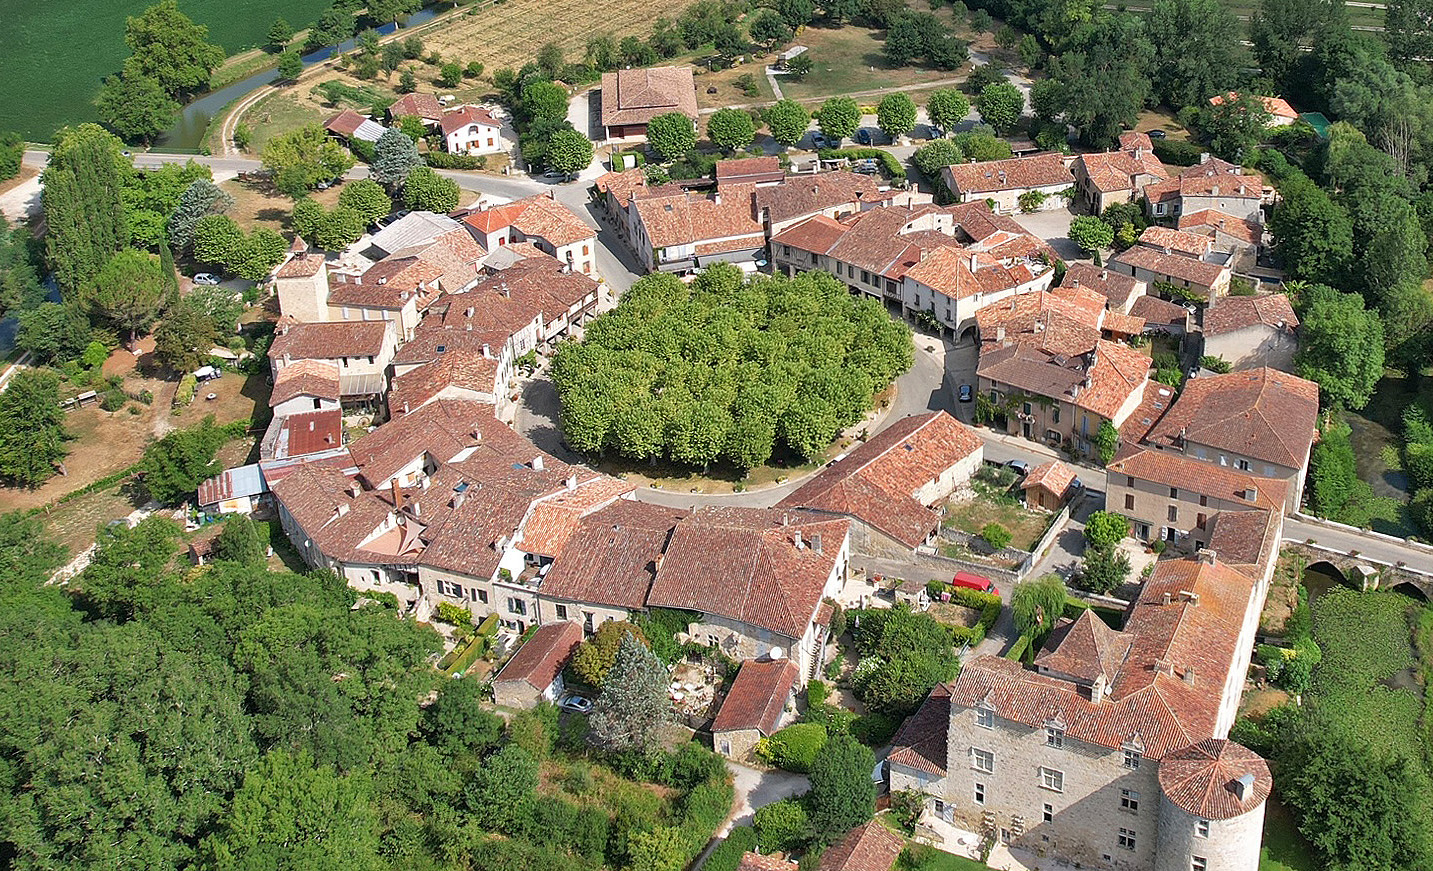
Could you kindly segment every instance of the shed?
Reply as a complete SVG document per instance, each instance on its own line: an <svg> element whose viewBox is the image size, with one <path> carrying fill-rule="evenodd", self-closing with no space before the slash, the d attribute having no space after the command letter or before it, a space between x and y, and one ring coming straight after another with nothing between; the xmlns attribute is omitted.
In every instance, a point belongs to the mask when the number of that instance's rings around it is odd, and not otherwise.
<svg viewBox="0 0 1433 871"><path fill-rule="evenodd" d="M200 483L197 489L197 502L203 512L219 514L241 513L247 514L253 511L259 497L269 490L257 463L225 470L218 475Z"/></svg>
<svg viewBox="0 0 1433 871"><path fill-rule="evenodd" d="M1021 484L1027 507L1038 507L1053 511L1059 511L1065 503L1076 477L1075 471L1068 465L1057 460L1053 460L1041 464L1032 469Z"/></svg>
<svg viewBox="0 0 1433 871"><path fill-rule="evenodd" d="M902 581L895 591L896 601L906 603L915 611L924 611L930 606L930 598L927 583L916 579L910 579Z"/></svg>
<svg viewBox="0 0 1433 871"><path fill-rule="evenodd" d="M744 661L712 724L714 745L718 752L730 758L738 759L747 758L759 739L774 734L783 724L787 711L791 709L793 692L799 677L799 671L795 663L787 658Z"/></svg>
<svg viewBox="0 0 1433 871"><path fill-rule="evenodd" d="M517 708L533 708L543 701L556 701L565 690L561 673L575 648L581 643L583 636L581 625L571 620L543 625L535 630L525 643L497 674L493 682L494 699L500 705Z"/></svg>

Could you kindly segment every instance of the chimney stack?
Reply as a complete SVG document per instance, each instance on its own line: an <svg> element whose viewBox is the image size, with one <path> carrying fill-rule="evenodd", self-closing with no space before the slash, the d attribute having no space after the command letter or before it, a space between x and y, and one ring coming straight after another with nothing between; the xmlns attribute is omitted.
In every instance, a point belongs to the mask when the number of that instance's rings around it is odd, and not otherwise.
<svg viewBox="0 0 1433 871"><path fill-rule="evenodd" d="M401 509L403 506L403 494L401 484L396 477L391 480L391 497L395 509Z"/></svg>
<svg viewBox="0 0 1433 871"><path fill-rule="evenodd" d="M1190 686L1195 686L1196 672L1194 666L1189 666L1184 670L1183 677L1183 681Z"/></svg>
<svg viewBox="0 0 1433 871"><path fill-rule="evenodd" d="M798 550L805 550L805 544L802 533L798 528L794 534L794 541L795 545Z"/></svg>
<svg viewBox="0 0 1433 871"><path fill-rule="evenodd" d="M531 462L531 467L534 471L538 471L540 472L544 470L544 457L538 454Z"/></svg>
<svg viewBox="0 0 1433 871"><path fill-rule="evenodd" d="M1241 802L1246 801L1254 794L1255 778L1253 774L1246 773L1232 781L1230 785L1231 790Z"/></svg>
<svg viewBox="0 0 1433 871"><path fill-rule="evenodd" d="M811 546L813 551L818 554L822 554L823 552L822 537L820 533L813 533L811 537Z"/></svg>
<svg viewBox="0 0 1433 871"><path fill-rule="evenodd" d="M569 492L574 491L577 487L578 479L576 474L571 474L565 481L566 488Z"/></svg>
<svg viewBox="0 0 1433 871"><path fill-rule="evenodd" d="M1198 559L1201 564L1213 565L1217 564L1217 551L1207 548L1199 549L1198 555Z"/></svg>

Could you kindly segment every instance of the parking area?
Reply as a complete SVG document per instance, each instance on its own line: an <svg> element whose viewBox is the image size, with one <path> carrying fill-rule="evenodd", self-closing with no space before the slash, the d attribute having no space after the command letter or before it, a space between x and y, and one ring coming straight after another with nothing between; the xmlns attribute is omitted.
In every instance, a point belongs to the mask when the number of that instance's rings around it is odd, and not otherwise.
<svg viewBox="0 0 1433 871"><path fill-rule="evenodd" d="M1070 208L1024 214L1016 214L1011 216L1025 229L1049 243L1061 257L1069 261L1088 260L1086 256L1069 237L1070 223L1075 214Z"/></svg>

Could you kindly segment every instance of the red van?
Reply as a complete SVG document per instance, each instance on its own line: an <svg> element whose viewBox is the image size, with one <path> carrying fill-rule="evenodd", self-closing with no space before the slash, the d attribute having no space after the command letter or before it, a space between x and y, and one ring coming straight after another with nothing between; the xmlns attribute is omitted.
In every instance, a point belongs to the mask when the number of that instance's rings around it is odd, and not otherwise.
<svg viewBox="0 0 1433 871"><path fill-rule="evenodd" d="M984 593L993 594L998 593L996 585L989 579L963 571L956 574L951 581L952 586L971 589Z"/></svg>

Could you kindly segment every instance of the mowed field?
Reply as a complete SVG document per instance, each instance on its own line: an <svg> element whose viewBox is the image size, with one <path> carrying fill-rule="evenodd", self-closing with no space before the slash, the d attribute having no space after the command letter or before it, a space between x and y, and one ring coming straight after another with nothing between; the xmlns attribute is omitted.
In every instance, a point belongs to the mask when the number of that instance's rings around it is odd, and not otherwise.
<svg viewBox="0 0 1433 871"><path fill-rule="evenodd" d="M117 71L129 53L123 34L126 17L140 13L154 0L0 0L0 81L5 83L0 99L0 130L13 130L34 141L45 141L60 126L95 119L92 101L103 77ZM305 27L329 5L329 0L179 0L181 11L210 28L210 39L232 53L261 43L274 19L282 14L294 27Z"/></svg>
<svg viewBox="0 0 1433 871"><path fill-rule="evenodd" d="M650 33L653 21L659 17L675 18L691 0L506 0L473 10L422 34L427 51L439 51L445 59L456 59L465 64L476 60L485 64L487 77L496 69L506 67L518 68L534 59L539 49L549 42L560 45L567 60L580 60L588 37L605 33L619 40L626 35L635 35L645 39Z"/></svg>

